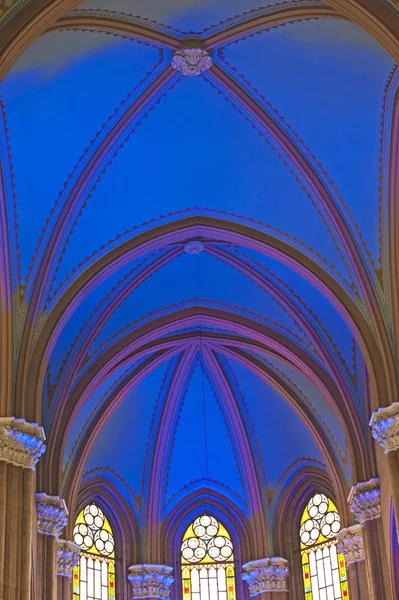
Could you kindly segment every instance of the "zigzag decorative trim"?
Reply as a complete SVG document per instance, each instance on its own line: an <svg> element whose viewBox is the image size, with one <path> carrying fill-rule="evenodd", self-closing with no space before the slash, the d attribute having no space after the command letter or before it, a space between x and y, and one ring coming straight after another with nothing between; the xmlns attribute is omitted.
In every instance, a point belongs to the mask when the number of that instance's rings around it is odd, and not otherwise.
<svg viewBox="0 0 399 600"><path fill-rule="evenodd" d="M231 65L227 61L224 54L224 48L261 34L262 30L243 37L228 44L222 49L213 53L212 59L256 101L295 145L297 149L307 162L312 170L322 182L351 232L353 239L357 241L357 248L361 255L369 276L374 285L378 282L370 253L354 218L332 179L314 154L291 126L251 83ZM334 241L337 249L348 271L356 282L354 275L351 268L343 254L337 238L337 233L333 233L327 217L321 206L317 203L306 182L291 163L290 159L268 134L260 124L249 113L244 116L260 131L279 155L290 167L317 210ZM217 87L218 85L208 72L202 76L212 81ZM351 282L351 288L356 292L356 287ZM309 21L315 19L309 18L300 21ZM282 24L277 27L284 27L288 24ZM220 88L223 94L227 91ZM231 98L232 104L235 101Z"/></svg>

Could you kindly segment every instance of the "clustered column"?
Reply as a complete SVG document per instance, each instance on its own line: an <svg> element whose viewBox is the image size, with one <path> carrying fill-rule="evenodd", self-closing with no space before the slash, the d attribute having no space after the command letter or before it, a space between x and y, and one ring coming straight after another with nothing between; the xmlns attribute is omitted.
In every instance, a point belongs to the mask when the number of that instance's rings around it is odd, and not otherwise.
<svg viewBox="0 0 399 600"><path fill-rule="evenodd" d="M37 527L38 531L37 548L37 558L35 567L37 587L37 597L49 600L57 600L57 572L58 550L58 539L62 532L68 521L68 511L64 500L56 496L49 496L43 493L36 494L37 506Z"/></svg>
<svg viewBox="0 0 399 600"><path fill-rule="evenodd" d="M256 596L263 600L288 600L288 577L289 573L287 560L278 557L274 558L267 558L249 562L243 565L243 573L242 578L247 582L251 599Z"/></svg>
<svg viewBox="0 0 399 600"><path fill-rule="evenodd" d="M396 525L399 537L399 402L392 404L373 413L370 421L371 433L383 449L387 458L391 488L396 518Z"/></svg>
<svg viewBox="0 0 399 600"><path fill-rule="evenodd" d="M344 555L347 569L348 582L351 600L366 600L369 598L363 539L362 525L358 524L341 530L337 535L338 545L338 552Z"/></svg>
<svg viewBox="0 0 399 600"><path fill-rule="evenodd" d="M17 419L13 417L2 417L0 421L0 598L16 600L31 600L31 554L32 550L35 489L36 482L35 473L35 465L45 450L45 437L43 429L36 424L27 423L24 419Z"/></svg>
<svg viewBox="0 0 399 600"><path fill-rule="evenodd" d="M352 487L348 500L350 509L360 524L363 536L363 540L366 570L368 582L370 600L386 600L391 598L391 592L389 587L389 575L387 569L387 563L383 535L380 505L380 487L378 478L374 478L366 482L359 483Z"/></svg>
<svg viewBox="0 0 399 600"><path fill-rule="evenodd" d="M131 589L130 600L143 599L160 600L170 598L170 587L174 581L173 574L173 568L165 565L152 565L144 564L142 565L134 565L129 568L129 573L128 577Z"/></svg>
<svg viewBox="0 0 399 600"><path fill-rule="evenodd" d="M74 567L78 564L80 548L72 542L61 539L57 543L57 600L71 600L72 594L72 579Z"/></svg>

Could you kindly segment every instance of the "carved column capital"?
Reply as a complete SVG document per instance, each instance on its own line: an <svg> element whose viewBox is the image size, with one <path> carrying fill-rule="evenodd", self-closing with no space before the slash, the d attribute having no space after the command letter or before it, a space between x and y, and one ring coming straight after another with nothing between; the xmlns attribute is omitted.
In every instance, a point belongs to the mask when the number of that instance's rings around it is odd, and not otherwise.
<svg viewBox="0 0 399 600"><path fill-rule="evenodd" d="M131 587L130 600L143 599L168 599L170 596L170 587L174 581L173 574L173 568L165 565L147 565L134 565L129 568L129 573L128 577Z"/></svg>
<svg viewBox="0 0 399 600"><path fill-rule="evenodd" d="M338 552L344 554L346 563L349 564L363 560L365 559L364 551L363 534L361 525L359 524L341 530L337 535L338 545L337 543Z"/></svg>
<svg viewBox="0 0 399 600"><path fill-rule="evenodd" d="M45 436L43 428L34 423L29 423L22 419L17 419L14 417L2 417L0 420L0 459L11 464L24 468L35 470L35 466L41 456L45 451Z"/></svg>
<svg viewBox="0 0 399 600"><path fill-rule="evenodd" d="M64 577L72 578L73 568L78 564L79 560L79 555L80 549L77 545L70 541L64 540L58 540L57 545L57 575Z"/></svg>
<svg viewBox="0 0 399 600"><path fill-rule="evenodd" d="M386 454L391 451L395 451L399 449L399 402L396 402L385 408L381 408L377 411L373 413L370 422L371 434L383 448Z"/></svg>
<svg viewBox="0 0 399 600"><path fill-rule="evenodd" d="M44 493L36 493L37 509L37 514L38 532L45 535L51 535L57 538L61 535L63 528L68 524L68 511L64 500L56 496L49 496Z"/></svg>
<svg viewBox="0 0 399 600"><path fill-rule="evenodd" d="M348 497L348 501L350 510L355 516L357 521L361 524L368 520L377 518L381 516L380 503L380 491L379 478L373 478L366 482L361 482L352 487L351 491Z"/></svg>
<svg viewBox="0 0 399 600"><path fill-rule="evenodd" d="M274 558L267 558L249 562L243 565L243 572L242 577L248 584L250 595L252 597L265 592L288 592L288 561L279 557Z"/></svg>

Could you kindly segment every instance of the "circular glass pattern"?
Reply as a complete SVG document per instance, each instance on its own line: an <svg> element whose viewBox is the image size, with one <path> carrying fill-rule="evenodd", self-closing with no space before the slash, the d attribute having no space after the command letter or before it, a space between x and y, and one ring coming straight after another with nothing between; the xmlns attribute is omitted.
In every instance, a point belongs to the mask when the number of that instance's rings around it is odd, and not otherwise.
<svg viewBox="0 0 399 600"><path fill-rule="evenodd" d="M307 519L302 525L300 531L300 536L301 542L305 545L310 546L315 544L320 534L320 527L318 521L311 519Z"/></svg>
<svg viewBox="0 0 399 600"><path fill-rule="evenodd" d="M218 536L209 542L208 546L208 550L209 556L215 560L220 561L226 560L231 557L233 553L233 549L231 541L227 538L223 536Z"/></svg>
<svg viewBox="0 0 399 600"><path fill-rule="evenodd" d="M233 546L231 540L222 533L227 534L223 527L222 528L216 519L208 515L203 515L196 519L186 534L191 531L191 536L184 540L181 547L181 554L183 559L190 563L197 563L202 561L207 556L215 561L221 562L231 560L233 556Z"/></svg>
<svg viewBox="0 0 399 600"><path fill-rule="evenodd" d="M181 552L183 557L187 562L196 563L201 561L205 557L207 550L206 545L204 541L197 538L189 538L184 541L181 548Z"/></svg>
<svg viewBox="0 0 399 600"><path fill-rule="evenodd" d="M335 505L324 494L316 493L308 503L307 508L304 513L302 524L300 530L300 539L302 544L306 546L312 546L316 543L335 538L341 527L340 518ZM324 539L319 540L322 535Z"/></svg>
<svg viewBox="0 0 399 600"><path fill-rule="evenodd" d="M341 527L340 522L340 518L338 513L334 511L330 511L332 512L328 512L326 516L322 518L321 523L321 532L323 536L329 539L334 538L339 531Z"/></svg>
<svg viewBox="0 0 399 600"><path fill-rule="evenodd" d="M114 541L113 537L109 532L104 529L102 529L95 534L94 540L96 548L100 554L108 556L114 551Z"/></svg>
<svg viewBox="0 0 399 600"><path fill-rule="evenodd" d="M217 534L219 528L218 523L214 518L207 515L203 515L194 522L193 527L194 534L198 537L204 540L209 540Z"/></svg>
<svg viewBox="0 0 399 600"><path fill-rule="evenodd" d="M323 517L327 513L328 509L328 500L326 496L317 492L311 499L308 504L308 510L309 516L313 519L319 519Z"/></svg>
<svg viewBox="0 0 399 600"><path fill-rule="evenodd" d="M110 556L114 551L114 540L112 534L104 527L105 523L105 518L100 508L94 504L89 504L84 510L79 519L83 516L84 522L76 523L73 533L74 542L84 551L93 551L93 545L98 552L104 556Z"/></svg>

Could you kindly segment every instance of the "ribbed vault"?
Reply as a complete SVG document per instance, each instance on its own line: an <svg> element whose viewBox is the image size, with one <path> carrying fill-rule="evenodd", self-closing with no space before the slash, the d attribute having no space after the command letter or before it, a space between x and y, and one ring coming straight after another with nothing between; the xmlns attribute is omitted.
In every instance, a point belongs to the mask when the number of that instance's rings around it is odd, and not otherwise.
<svg viewBox="0 0 399 600"><path fill-rule="evenodd" d="M171 14L163 16L160 3L140 4L132 14L117 8L111 13L93 1L57 0L34 15L29 5L20 10L20 31L6 49L1 88L0 151L1 152L0 209L1 411L44 424L49 447L38 477L43 490L65 497L73 515L85 485L97 480L118 487L141 527L145 527L153 562L162 561L161 522L170 518L184 498L200 493L224 500L246 518L257 533L255 555L268 556L273 536L268 527L279 516L279 502L284 501L287 482L307 473L329 481L342 515L347 518L346 498L351 484L370 478L375 471L374 453L370 450L368 419L375 408L397 400L396 321L391 290L397 293L396 232L388 228L396 216L397 22L386 5L372 13L366 0L271 2L258 9L237 0L238 14L229 14L225 3L192 3L197 13L183 12L171 1ZM196 78L186 78L172 68L173 53L192 38L211 55L213 66ZM225 469L212 462L219 450L225 458ZM203 25L186 33L195 14ZM331 83L321 77L327 63L332 73ZM342 102L327 103L338 87ZM296 54L303 64L289 71ZM304 82L303 90L295 83L295 73ZM32 110L39 116L30 126ZM198 445L190 447L192 434Z"/></svg>

